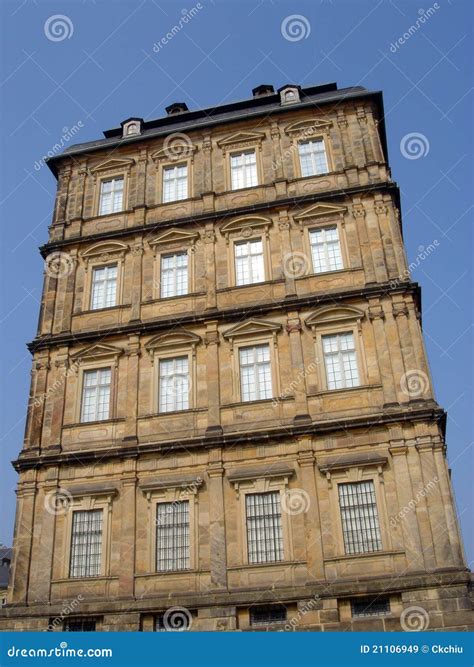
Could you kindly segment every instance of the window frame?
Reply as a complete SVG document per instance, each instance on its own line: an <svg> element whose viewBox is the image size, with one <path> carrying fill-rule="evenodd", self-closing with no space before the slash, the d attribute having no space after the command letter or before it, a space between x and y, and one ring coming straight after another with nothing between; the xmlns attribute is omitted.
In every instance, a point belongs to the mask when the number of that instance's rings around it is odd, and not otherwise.
<svg viewBox="0 0 474 667"><path fill-rule="evenodd" d="M189 498L179 498L178 500L168 501L159 500L154 504L155 518L155 569L158 574L164 574L172 572L188 572L191 568L191 503ZM180 504L184 504L187 503L187 525L187 539L188 543L187 548L187 554L186 558L187 562L187 567L176 567L164 569L158 569L158 556L159 552L158 545L159 524L158 519L158 509L160 505L169 505L176 508ZM174 524L175 529L177 524Z"/></svg>
<svg viewBox="0 0 474 667"><path fill-rule="evenodd" d="M252 238L242 239L233 239L232 243L233 257L233 284L237 287L248 287L266 282L268 276L266 254L266 244L264 236L253 236ZM251 243L261 242L261 258L263 274L263 279L258 281L254 281L238 284L237 259L237 246L253 244ZM251 254L247 254L247 258L251 257ZM249 263L250 272L251 270L251 264Z"/></svg>
<svg viewBox="0 0 474 667"><path fill-rule="evenodd" d="M185 414L196 409L197 405L197 375L196 348L198 341L190 340L189 344L185 342L180 342L173 346L167 347L167 346L152 348L148 350L154 367L152 375L152 390L150 393L150 414L155 417L164 418L175 415ZM164 412L159 412L159 373L160 361L184 356L188 356L189 394L189 407L183 410Z"/></svg>
<svg viewBox="0 0 474 667"><path fill-rule="evenodd" d="M95 368L82 368L81 378L80 401L79 423L84 424L97 423L111 420L112 406L113 374L113 370L112 366L108 365ZM104 386L109 386L108 412L107 417L88 420L84 420L84 401L86 386L85 382L86 376L90 373L96 372L99 374L98 379L99 380L100 373L106 370L110 370L110 382ZM99 381L95 386L97 392L96 397L96 411L97 413L98 395L98 389L101 385Z"/></svg>
<svg viewBox="0 0 474 667"><path fill-rule="evenodd" d="M374 479L359 479L357 480L337 481L337 496L339 509L341 536L342 534L342 546L345 556L365 556L377 554L384 551L383 543L379 508ZM344 537L344 526L342 508L340 502L340 487L344 486L355 485L359 486L363 484L371 484L373 492L375 509L374 517L376 517L378 529L378 537L380 545L380 548L371 550L363 550L351 552L347 551L346 543ZM359 505L351 505L353 508L361 506Z"/></svg>
<svg viewBox="0 0 474 667"><path fill-rule="evenodd" d="M185 160L162 164L160 169L161 177L161 187L160 191L161 197L161 204L167 204L181 202L191 198L190 191L190 169L189 160L183 159ZM167 200L165 200L165 172L171 169L177 169L182 166L186 167L186 196ZM178 178L173 179L177 182Z"/></svg>
<svg viewBox="0 0 474 667"><path fill-rule="evenodd" d="M118 368L118 359L110 356L106 359L79 359L79 366L77 378L77 391L75 413L75 424L85 426L92 424L100 424L116 419L117 396ZM109 398L109 415L107 419L87 422L82 420L83 395L84 381L84 373L88 371L102 370L105 369L111 369L110 397Z"/></svg>
<svg viewBox="0 0 474 667"><path fill-rule="evenodd" d="M121 271L120 268L120 261L103 264L98 262L90 267L91 283L89 293L89 306L88 310L93 311L98 311L111 308L116 308L119 304L119 298L120 284L119 280ZM95 308L93 307L94 289L94 275L96 271L104 269L107 271L112 268L116 268L115 287L115 303L112 305L102 305Z"/></svg>
<svg viewBox="0 0 474 667"><path fill-rule="evenodd" d="M168 156L165 151L161 150L153 154L151 158L155 161L156 169L156 204L163 206L181 205L194 197L194 176L193 172L195 147L190 145L189 147L184 146L182 151L173 160ZM187 197L184 199L179 199L167 201L164 200L164 173L167 168L181 166L187 166Z"/></svg>
<svg viewBox="0 0 474 667"><path fill-rule="evenodd" d="M170 351L168 354L159 356L156 360L157 366L157 385L156 389L157 401L156 406L158 415L163 415L186 412L192 408L192 391L193 385L192 370L192 358L189 351L184 351L180 352L176 351ZM188 395L188 404L185 408L169 410L160 410L160 396L161 374L160 370L162 362L167 361L176 360L178 359L187 359Z"/></svg>
<svg viewBox="0 0 474 667"><path fill-rule="evenodd" d="M257 146L250 146L246 147L236 148L229 150L227 158L228 166L228 180L229 190L232 192L238 192L240 191L258 187L262 185L261 170L259 170L259 159L258 157L259 151ZM244 186L237 188L233 187L233 177L232 158L245 155L245 154L253 153L255 157L255 167L256 183L251 185L244 184Z"/></svg>
<svg viewBox="0 0 474 667"><path fill-rule="evenodd" d="M324 224L314 225L310 225L307 229L307 239L309 247L309 255L311 259L311 270L310 275L315 275L317 276L336 273L347 269L345 259L345 255L342 238L341 237L341 230L342 226L335 221L332 224L328 222ZM326 232L330 229L334 229L335 227L338 239L339 251L342 265L340 268L332 269L328 268L322 271L316 271L314 263L313 251L312 234L319 232ZM327 261L327 240L324 244L326 252L325 251Z"/></svg>
<svg viewBox="0 0 474 667"><path fill-rule="evenodd" d="M335 333L322 333L321 338L322 360L324 369L325 381L327 391L343 391L349 389L355 389L362 386L360 368L360 363L358 358L356 337L353 330L349 329ZM332 354L324 351L324 341L329 338L337 338L337 348L336 354L338 358L338 367L341 372L342 370L343 386L339 387L329 387L329 372L327 363L327 358ZM345 351L341 349L340 341L341 337L347 335L352 336L353 345L353 349L346 351L349 352L353 352L357 371L358 384L346 385L347 380L342 359Z"/></svg>
<svg viewBox="0 0 474 667"><path fill-rule="evenodd" d="M252 492L250 491L245 494L245 524L247 552L247 561L249 565L257 565L275 563L273 564L284 562L285 558L284 543L283 537L282 498L281 494L279 490L269 490L261 492ZM265 514L259 514L260 518L265 517L279 517L278 525L272 521L272 535L274 538L272 544L272 551L277 555L281 554L281 558L262 560L251 560L250 546L251 542L249 538L250 529L249 528L249 519L253 518L249 514L249 506L248 502L249 498L259 496L262 508L266 505L262 500L264 496L270 496L271 495L278 499L279 513ZM264 521L264 526L261 532L266 535L269 523ZM275 538L276 527L278 527L280 535Z"/></svg>
<svg viewBox="0 0 474 667"><path fill-rule="evenodd" d="M271 342L268 341L259 343L252 341L243 341L237 345L238 382L240 402L243 403L254 403L260 401L270 401L275 398L275 385L273 375L274 375ZM244 399L243 394L242 375L241 352L245 349L255 349L259 347L268 347L268 362L261 362L269 365L270 373L270 382L271 396L267 397L260 397L253 399ZM255 393L260 395L260 385L256 385L259 389ZM259 362L255 361L252 367L258 366Z"/></svg>
<svg viewBox="0 0 474 667"><path fill-rule="evenodd" d="M102 217L122 214L127 210L128 190L127 173L123 171L117 171L119 172L104 173L99 176L97 181L96 196L96 201L94 209L97 217ZM101 213L102 199L102 189L104 182L122 179L123 183L121 209L116 211L112 211L108 213Z"/></svg>
<svg viewBox="0 0 474 667"><path fill-rule="evenodd" d="M191 265L193 264L192 260L194 253L190 252L189 249L172 249L166 250L164 249L157 253L157 270L159 275L157 288L159 292L158 297L160 300L177 298L189 296L192 292L191 277ZM163 260L167 257L175 257L179 255L186 256L187 260L186 270L187 282L187 291L182 294L176 294L165 296L162 295L162 290L163 282L162 278L163 272ZM176 274L176 266L175 268L175 276Z"/></svg>
<svg viewBox="0 0 474 667"><path fill-rule="evenodd" d="M327 139L323 134L318 136L300 137L296 140L297 152L298 156L299 176L301 178L311 178L328 175L331 171L330 167L329 156L327 146ZM307 175L303 175L303 172L301 160L300 146L304 144L311 143L315 143L319 141L322 142L326 161L327 171L319 173L316 173Z"/></svg>

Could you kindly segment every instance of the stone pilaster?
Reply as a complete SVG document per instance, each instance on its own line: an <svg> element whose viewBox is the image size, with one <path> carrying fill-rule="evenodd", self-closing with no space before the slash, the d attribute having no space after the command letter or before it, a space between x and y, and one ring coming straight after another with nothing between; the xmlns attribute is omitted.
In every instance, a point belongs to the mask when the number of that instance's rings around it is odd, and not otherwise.
<svg viewBox="0 0 474 667"><path fill-rule="evenodd" d="M298 445L298 461L300 468L300 476L302 489L308 494L309 502L304 516L307 566L308 574L310 580L320 580L324 579L324 557L322 545L321 519L319 509L318 494L316 485L315 462L315 458L310 437L304 437L299 440Z"/></svg>
<svg viewBox="0 0 474 667"><path fill-rule="evenodd" d="M217 590L227 588L227 572L226 539L225 529L223 481L224 469L222 463L220 449L216 448L209 452L208 476L209 494L209 528L210 550L210 574L211 588Z"/></svg>
<svg viewBox="0 0 474 667"><path fill-rule="evenodd" d="M131 256L130 260L132 265L131 270L131 286L130 290L131 298L131 302L130 321L136 321L140 320L141 312L142 277L142 260L144 249L141 241L139 238L136 244L131 247Z"/></svg>
<svg viewBox="0 0 474 667"><path fill-rule="evenodd" d="M212 435L222 433L220 414L220 393L219 370L219 343L218 320L206 321L206 331L204 339L206 360L205 367L205 374L207 390L208 422L206 433Z"/></svg>
<svg viewBox="0 0 474 667"><path fill-rule="evenodd" d="M118 586L120 597L134 597L136 533L136 459L128 459L124 461L124 470L122 474L121 485L120 505L121 519L120 548L120 558L118 570L119 580Z"/></svg>
<svg viewBox="0 0 474 667"><path fill-rule="evenodd" d="M289 337L290 358L293 378L291 388L282 388L283 395L293 394L295 398L295 423L311 423L308 406L306 384L306 378L307 370L304 363L301 335L302 327L298 312L289 312L287 321L286 330Z"/></svg>

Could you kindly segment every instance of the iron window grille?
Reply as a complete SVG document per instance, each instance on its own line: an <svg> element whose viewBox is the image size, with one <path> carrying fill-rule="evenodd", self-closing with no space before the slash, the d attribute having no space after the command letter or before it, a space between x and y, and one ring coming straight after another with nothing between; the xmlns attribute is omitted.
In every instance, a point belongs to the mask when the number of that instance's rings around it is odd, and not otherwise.
<svg viewBox="0 0 474 667"><path fill-rule="evenodd" d="M336 225L328 227L322 228L310 231L310 239L313 268L314 273L319 273L339 270L343 268L343 264L338 229Z"/></svg>
<svg viewBox="0 0 474 667"><path fill-rule="evenodd" d="M338 484L338 486L344 545L346 554L366 553L380 551L382 547L381 537L376 502L374 485L372 481L362 481L364 482Z"/></svg>
<svg viewBox="0 0 474 667"><path fill-rule="evenodd" d="M390 603L388 598L374 597L367 597L365 598L358 598L351 600L351 605L352 617L357 618L386 615L390 614Z"/></svg>
<svg viewBox="0 0 474 667"><path fill-rule="evenodd" d="M281 604L274 604L272 605L266 605L251 607L249 616L250 618L250 626L263 626L278 623L285 623L287 619L287 610L285 606Z"/></svg>
<svg viewBox="0 0 474 667"><path fill-rule="evenodd" d="M92 632L96 631L97 619L95 618L85 617L87 618L71 618L64 620L63 631L70 632Z"/></svg>
<svg viewBox="0 0 474 667"><path fill-rule="evenodd" d="M192 620L191 612L186 613L178 611L175 614L171 613L167 619L165 617L167 613L161 613L156 615L155 618L154 628L156 632L175 632L186 631L190 629Z"/></svg>
<svg viewBox="0 0 474 667"><path fill-rule="evenodd" d="M156 514L156 571L178 571L190 568L190 545L189 500L161 503L157 503Z"/></svg>
<svg viewBox="0 0 474 667"><path fill-rule="evenodd" d="M73 512L72 521L71 555L70 558L70 577L78 578L99 576L101 572L102 538L103 520L103 509L97 510L79 510Z"/></svg>
<svg viewBox="0 0 474 667"><path fill-rule="evenodd" d="M249 563L256 563L275 562L284 560L283 549L283 542L281 518L280 495L278 491L252 494L247 494L245 498L246 508L247 542Z"/></svg>

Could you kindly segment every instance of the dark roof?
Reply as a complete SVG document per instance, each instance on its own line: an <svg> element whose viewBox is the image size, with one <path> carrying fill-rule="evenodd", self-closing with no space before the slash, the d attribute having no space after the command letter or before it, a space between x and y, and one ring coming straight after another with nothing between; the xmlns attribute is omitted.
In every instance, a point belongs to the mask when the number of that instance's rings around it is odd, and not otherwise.
<svg viewBox="0 0 474 667"><path fill-rule="evenodd" d="M3 565L3 560L8 559L11 563L12 555L12 548L0 545L0 588L7 588L9 580L10 567Z"/></svg>
<svg viewBox="0 0 474 667"><path fill-rule="evenodd" d="M298 109L352 99L371 97L375 99L379 110L378 118L384 150L386 155L386 145L383 121L383 108L382 93L378 91L371 91L361 86L338 89L336 83L328 83L300 89L300 102L283 106L280 101L280 94L276 93L210 108L185 112L143 122L141 134L123 137L122 124L117 127L104 131L104 139L97 140L69 146L64 152L47 159L47 163L53 173L57 175L57 162L65 157L102 150L145 140L174 132L182 132L214 126L223 123ZM278 90L285 89L285 85Z"/></svg>

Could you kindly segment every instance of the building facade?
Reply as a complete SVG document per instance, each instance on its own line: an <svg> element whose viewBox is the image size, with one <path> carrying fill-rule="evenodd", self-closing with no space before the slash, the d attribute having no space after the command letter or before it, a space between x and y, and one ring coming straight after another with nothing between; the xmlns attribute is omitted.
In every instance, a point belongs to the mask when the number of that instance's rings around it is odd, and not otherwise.
<svg viewBox="0 0 474 667"><path fill-rule="evenodd" d="M388 166L381 93L329 84L310 88L258 86L249 100L197 112L175 103L155 122L131 117L97 141L74 146L48 162L59 183L48 243L41 248L46 267L38 334L29 347L34 361L24 446L15 464L19 477L11 586L0 619L1 629L48 630L332 630L467 629L470 621L469 574L464 560L445 453L445 414L435 401L422 337L419 288L410 278L401 231L399 193Z"/></svg>

